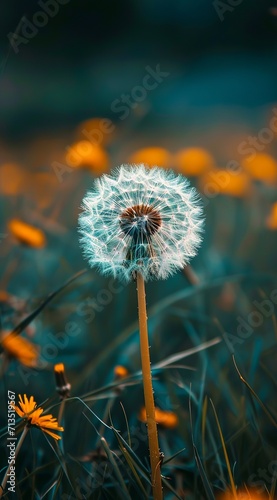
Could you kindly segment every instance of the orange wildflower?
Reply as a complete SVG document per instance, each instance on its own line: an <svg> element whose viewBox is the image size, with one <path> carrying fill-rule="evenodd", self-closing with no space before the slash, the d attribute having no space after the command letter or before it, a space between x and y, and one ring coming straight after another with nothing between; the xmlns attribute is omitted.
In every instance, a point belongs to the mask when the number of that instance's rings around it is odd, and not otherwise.
<svg viewBox="0 0 277 500"><path fill-rule="evenodd" d="M115 126L110 119L104 118L96 117L84 121L79 124L76 130L76 134L79 139L88 140L93 144L97 144L100 146L104 146L114 137Z"/></svg>
<svg viewBox="0 0 277 500"><path fill-rule="evenodd" d="M17 195L24 188L24 184L26 177L22 168L18 164L14 163L6 163L0 166L0 192L6 195Z"/></svg>
<svg viewBox="0 0 277 500"><path fill-rule="evenodd" d="M1 338L1 342L2 346L8 357L16 359L23 365L30 367L37 367L38 363L39 350L37 346L19 335L15 335L10 333Z"/></svg>
<svg viewBox="0 0 277 500"><path fill-rule="evenodd" d="M202 148L198 148L188 148L182 149L176 153L174 160L174 164L181 173L186 176L196 176L200 175L209 170L215 166L215 161L213 157L209 152Z"/></svg>
<svg viewBox="0 0 277 500"><path fill-rule="evenodd" d="M141 149L134 152L129 158L129 163L136 164L144 163L151 167L151 166L170 167L172 163L172 157L171 153L167 150L163 148L157 147L149 147Z"/></svg>
<svg viewBox="0 0 277 500"><path fill-rule="evenodd" d="M265 153L256 153L254 158L250 157L246 158L242 163L243 168L255 179L268 184L275 183L277 180L277 163L274 158L270 155Z"/></svg>
<svg viewBox="0 0 277 500"><path fill-rule="evenodd" d="M103 148L101 148L98 144L94 144L89 141L85 140L81 140L73 144L68 149L66 156L66 162L70 167L79 168L85 167L97 174L101 174L107 171L109 164L109 159L108 155Z"/></svg>
<svg viewBox="0 0 277 500"><path fill-rule="evenodd" d="M119 379L127 377L129 373L126 367L125 367L121 365L117 365L114 369L114 374L115 378Z"/></svg>
<svg viewBox="0 0 277 500"><path fill-rule="evenodd" d="M251 186L251 181L249 177L246 173L234 173L230 171L222 169L214 169L201 176L199 180L199 187L205 195L213 197L219 194L235 197L242 197L246 195L250 192Z"/></svg>
<svg viewBox="0 0 277 500"><path fill-rule="evenodd" d="M19 395L19 406L15 406L15 410L18 415L22 418L26 420L28 426L33 426L39 428L43 432L48 434L57 440L62 438L51 430L60 431L64 431L64 428L59 426L56 418L54 418L51 414L43 415L43 408L37 408L37 404L34 400L34 398L32 395L28 401L26 394L24 394L24 402L21 395Z"/></svg>
<svg viewBox="0 0 277 500"><path fill-rule="evenodd" d="M237 500L269 500L269 496L263 493L259 493L258 491L251 489L245 489L241 490L237 490ZM226 491L221 494L216 498L219 500L233 500L234 498L233 492L229 491Z"/></svg>
<svg viewBox="0 0 277 500"><path fill-rule="evenodd" d="M266 221L266 225L268 229L272 230L276 230L277 228L277 202L276 202L272 205L270 213L267 218Z"/></svg>
<svg viewBox="0 0 277 500"><path fill-rule="evenodd" d="M169 411L165 411L158 408L155 408L155 417L157 424L164 428L171 429L177 427L178 423L178 419L177 415L173 412ZM146 410L144 406L140 411L139 414L139 419L144 422L146 422Z"/></svg>
<svg viewBox="0 0 277 500"><path fill-rule="evenodd" d="M8 224L8 229L17 240L22 243L29 246L36 248L40 248L44 247L46 243L46 239L44 233L39 229L17 219L12 219Z"/></svg>

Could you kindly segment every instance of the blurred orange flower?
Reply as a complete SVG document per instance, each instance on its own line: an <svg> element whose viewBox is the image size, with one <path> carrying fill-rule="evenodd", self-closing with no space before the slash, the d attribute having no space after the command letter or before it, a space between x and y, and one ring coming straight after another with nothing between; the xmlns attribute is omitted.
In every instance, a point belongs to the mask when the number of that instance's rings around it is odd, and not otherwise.
<svg viewBox="0 0 277 500"><path fill-rule="evenodd" d="M76 135L79 140L87 140L92 143L102 147L109 143L114 136L115 126L109 118L102 118L96 117L84 121L80 123L76 129Z"/></svg>
<svg viewBox="0 0 277 500"><path fill-rule="evenodd" d="M50 414L42 415L43 411L43 408L38 408L33 396L32 395L28 401L26 394L24 394L24 402L21 395L19 395L19 406L14 406L15 410L20 417L27 420L27 426L34 426L53 437L56 441L62 438L51 430L64 431L63 427L58 426L57 419Z"/></svg>
<svg viewBox="0 0 277 500"><path fill-rule="evenodd" d="M268 229L272 230L276 230L277 228L277 202L276 202L272 205L271 210L266 220L266 225Z"/></svg>
<svg viewBox="0 0 277 500"><path fill-rule="evenodd" d="M73 144L67 149L66 160L68 166L76 168L87 168L93 172L97 174L101 174L107 171L109 164L109 158L107 152L98 145L86 140L82 140Z"/></svg>
<svg viewBox="0 0 277 500"><path fill-rule="evenodd" d="M155 410L155 417L157 424L161 427L169 429L172 429L178 426L178 419L177 415L173 412L169 411L165 411L160 409L156 407ZM143 406L139 413L139 420L146 422L146 410Z"/></svg>
<svg viewBox="0 0 277 500"><path fill-rule="evenodd" d="M199 180L199 187L205 196L213 198L215 195L220 194L236 197L242 197L250 193L251 185L251 181L248 175L244 173L235 173L222 169L214 169L201 176Z"/></svg>
<svg viewBox="0 0 277 500"><path fill-rule="evenodd" d="M17 219L11 219L8 224L8 229L17 240L22 243L29 246L36 248L40 248L44 247L46 243L46 239L44 234L41 230L26 223Z"/></svg>
<svg viewBox="0 0 277 500"><path fill-rule="evenodd" d="M121 365L117 365L114 369L114 377L118 379L127 377L129 373L126 367L125 367Z"/></svg>
<svg viewBox="0 0 277 500"><path fill-rule="evenodd" d="M149 166L156 166L163 167L167 168L172 166L172 156L170 152L166 149L158 147L148 147L146 148L140 149L136 151L129 157L128 162L132 164L138 164L143 163Z"/></svg>
<svg viewBox="0 0 277 500"><path fill-rule="evenodd" d="M19 335L15 335L11 333L8 333L1 338L1 343L3 348L5 352L8 357L16 359L23 365L30 367L34 367L38 366L39 347Z"/></svg>
<svg viewBox="0 0 277 500"><path fill-rule="evenodd" d="M277 163L274 158L270 155L265 153L256 153L255 158L249 157L243 160L242 165L246 172L247 172L255 179L267 183L275 183L277 180Z"/></svg>
<svg viewBox="0 0 277 500"><path fill-rule="evenodd" d="M0 166L0 192L6 195L17 195L21 191L23 191L26 174L24 176L24 171L18 164L14 163L6 163Z"/></svg>
<svg viewBox="0 0 277 500"><path fill-rule="evenodd" d="M183 175L188 176L198 176L211 169L215 166L215 161L213 157L209 152L202 148L186 148L182 149L175 154L174 160L174 164L177 170L179 170Z"/></svg>
<svg viewBox="0 0 277 500"><path fill-rule="evenodd" d="M268 494L260 493L258 491L251 489L244 489L242 490L238 490L237 493L237 500L269 500L269 497L270 498ZM234 500L235 497L231 491L226 491L217 496L217 500Z"/></svg>

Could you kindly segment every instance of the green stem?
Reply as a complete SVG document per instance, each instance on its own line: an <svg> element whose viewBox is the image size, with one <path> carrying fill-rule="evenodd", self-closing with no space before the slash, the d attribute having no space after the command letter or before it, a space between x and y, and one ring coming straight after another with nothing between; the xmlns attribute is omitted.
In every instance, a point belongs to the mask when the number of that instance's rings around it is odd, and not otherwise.
<svg viewBox="0 0 277 500"><path fill-rule="evenodd" d="M29 429L26 425L23 431L16 447L14 459L15 461L25 438ZM3 480L1 485L0 498L3 496L6 485L8 479L8 475L11 469L11 465L13 464L10 464L6 472Z"/></svg>
<svg viewBox="0 0 277 500"><path fill-rule="evenodd" d="M149 446L150 455L151 473L152 484L154 500L162 500L163 496L160 467L160 457L158 439L157 426L155 416L155 410L153 393L151 369L148 338L147 317L144 280L141 274L137 273L137 280L138 306L139 319L140 341L141 357L144 394L146 414Z"/></svg>

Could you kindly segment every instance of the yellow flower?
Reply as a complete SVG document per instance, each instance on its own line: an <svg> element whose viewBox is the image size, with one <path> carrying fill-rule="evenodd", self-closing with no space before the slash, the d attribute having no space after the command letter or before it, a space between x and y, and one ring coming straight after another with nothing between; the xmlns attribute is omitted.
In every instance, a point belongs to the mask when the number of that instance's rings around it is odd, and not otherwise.
<svg viewBox="0 0 277 500"><path fill-rule="evenodd" d="M249 157L243 160L242 165L246 172L247 172L255 179L270 185L276 183L277 179L277 163L274 158L270 155L265 153L256 153L255 158Z"/></svg>
<svg viewBox="0 0 277 500"><path fill-rule="evenodd" d="M98 144L94 144L86 140L82 140L72 144L68 149L66 156L66 161L69 166L75 168L86 168L98 175L99 175L107 171L109 166L109 157L105 150L100 146Z"/></svg>
<svg viewBox="0 0 277 500"><path fill-rule="evenodd" d="M36 248L41 248L45 246L46 242L45 235L41 230L26 223L17 219L12 219L8 225L8 229L17 240L22 243L29 246Z"/></svg>
<svg viewBox="0 0 277 500"><path fill-rule="evenodd" d="M119 379L127 377L129 373L126 367L125 367L121 365L117 365L114 369L114 375L116 379Z"/></svg>
<svg viewBox="0 0 277 500"><path fill-rule="evenodd" d="M156 422L160 427L170 429L176 428L178 425L178 418L176 414L174 412L161 410L161 409L156 407L155 410L155 418ZM140 411L139 415L139 419L144 422L146 422L146 410L144 406Z"/></svg>
<svg viewBox="0 0 277 500"><path fill-rule="evenodd" d="M129 163L133 164L137 164L144 163L151 167L151 166L170 167L172 162L171 159L171 153L167 149L158 147L149 147L141 149L134 152L129 158Z"/></svg>
<svg viewBox="0 0 277 500"><path fill-rule="evenodd" d="M76 135L78 140L82 140L87 139L91 142L99 145L104 146L109 143L114 139L115 126L110 119L98 117L94 117L81 122L78 126L76 130Z"/></svg>
<svg viewBox="0 0 277 500"><path fill-rule="evenodd" d="M204 194L211 193L212 196L219 194L238 198L246 196L251 192L251 180L249 176L244 172L238 173L228 172L223 169L214 169L207 172L200 177L199 182L199 187L203 192Z"/></svg>
<svg viewBox="0 0 277 500"><path fill-rule="evenodd" d="M259 493L258 491L251 489L244 489L242 490L238 490L237 493L237 500L268 500L269 496L267 494L263 493ZM229 491L225 491L225 492L221 494L216 498L219 500L232 500L235 498L234 497L233 493Z"/></svg>
<svg viewBox="0 0 277 500"><path fill-rule="evenodd" d="M36 367L38 364L38 360L39 350L37 346L19 335L14 335L10 333L1 338L1 342L2 346L8 357L17 359L21 364L30 367Z"/></svg>
<svg viewBox="0 0 277 500"><path fill-rule="evenodd" d="M34 398L32 395L28 401L26 394L24 394L24 402L21 395L19 395L19 406L15 406L15 410L19 416L27 421L27 426L34 426L42 430L43 432L48 434L58 441L61 437L50 430L51 429L58 431L64 431L64 428L59 426L56 418L55 418L50 414L46 415L42 415L43 411L43 408L37 408L37 404L34 400Z"/></svg>
<svg viewBox="0 0 277 500"><path fill-rule="evenodd" d="M183 175L188 176L196 176L201 175L215 167L215 160L209 152L202 148L193 147L195 148L189 148L183 149L177 152L174 159L174 163L176 167Z"/></svg>

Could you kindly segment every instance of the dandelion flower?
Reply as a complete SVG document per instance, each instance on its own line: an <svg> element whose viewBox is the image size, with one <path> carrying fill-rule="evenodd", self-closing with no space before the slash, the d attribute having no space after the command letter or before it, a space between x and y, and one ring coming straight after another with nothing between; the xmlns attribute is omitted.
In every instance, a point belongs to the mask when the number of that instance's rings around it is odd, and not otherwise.
<svg viewBox="0 0 277 500"><path fill-rule="evenodd" d="M161 409L156 407L155 410L155 419L156 421L160 426L161 427L165 429L172 429L177 427L179 422L177 416L174 412L161 410ZM147 419L146 414L146 408L144 407L140 410L139 415L139 419L145 423Z"/></svg>
<svg viewBox="0 0 277 500"><path fill-rule="evenodd" d="M248 174L244 172L238 173L227 172L223 169L213 169L206 173L201 176L199 180L199 187L205 194L211 187L214 193L237 198L241 198L248 195L251 191L251 180Z"/></svg>
<svg viewBox="0 0 277 500"><path fill-rule="evenodd" d="M256 153L254 157L247 157L242 161L242 165L246 172L250 174L252 178L261 182L271 185L276 183L277 179L277 163L274 158L270 155L265 153Z"/></svg>
<svg viewBox="0 0 277 500"><path fill-rule="evenodd" d="M109 165L109 160L108 155L104 149L100 146L98 144L94 144L89 141L85 140L81 140L73 144L68 150L66 157L66 161L68 165L72 167L79 168L85 167L97 174L101 174L107 170Z"/></svg>
<svg viewBox="0 0 277 500"><path fill-rule="evenodd" d="M26 339L18 335L14 335L9 333L1 338L1 344L6 354L9 358L13 358L18 360L22 365L29 367L34 367L38 366L38 362L39 350L37 346Z"/></svg>
<svg viewBox="0 0 277 500"><path fill-rule="evenodd" d="M127 368L125 366L121 365L116 365L114 369L114 375L116 379L119 379L127 377L129 373Z"/></svg>
<svg viewBox="0 0 277 500"><path fill-rule="evenodd" d="M119 278L126 282L130 281L136 273L140 273L145 280L154 279L165 279L178 270L182 269L196 253L201 241L201 235L203 223L202 208L199 198L194 188L191 188L188 180L182 176L158 167L148 168L142 164L132 165L127 164L120 167L108 175L104 175L95 181L93 190L88 193L83 201L83 212L80 216L79 221L81 241L85 256L92 267L96 266L104 274Z"/></svg>
<svg viewBox="0 0 277 500"><path fill-rule="evenodd" d="M203 148L189 148L183 149L177 152L175 156L175 163L176 167L179 171L185 175L190 176L197 176L202 174L212 169L215 165L215 161L211 154Z"/></svg>
<svg viewBox="0 0 277 500"><path fill-rule="evenodd" d="M24 402L21 395L19 395L19 406L14 407L16 412L19 416L27 421L27 426L33 426L39 428L43 432L48 434L58 441L62 437L51 431L64 431L63 427L58 426L57 419L50 414L46 415L42 415L44 410L41 408L37 408L37 404L34 400L34 398L32 395L28 401L26 394L24 394Z"/></svg>
<svg viewBox="0 0 277 500"><path fill-rule="evenodd" d="M141 163L147 164L150 167L155 166L158 164L166 168L170 167L172 163L172 155L167 149L158 147L149 147L141 149L136 151L131 155L129 159L130 163L138 164Z"/></svg>

